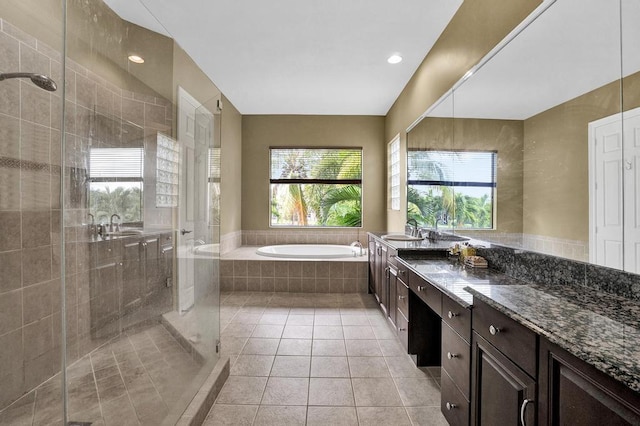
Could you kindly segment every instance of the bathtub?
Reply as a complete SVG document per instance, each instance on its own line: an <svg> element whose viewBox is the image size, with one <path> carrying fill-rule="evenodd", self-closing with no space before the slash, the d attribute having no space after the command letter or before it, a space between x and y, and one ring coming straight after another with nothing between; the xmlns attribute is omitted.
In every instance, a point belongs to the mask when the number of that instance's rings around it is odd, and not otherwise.
<svg viewBox="0 0 640 426"><path fill-rule="evenodd" d="M348 258L359 257L362 249L362 256L366 255L366 250L359 247L355 247L343 245L311 244L295 244L293 245L276 245L260 247L256 251L256 253L263 256L281 258L304 259L327 259Z"/></svg>

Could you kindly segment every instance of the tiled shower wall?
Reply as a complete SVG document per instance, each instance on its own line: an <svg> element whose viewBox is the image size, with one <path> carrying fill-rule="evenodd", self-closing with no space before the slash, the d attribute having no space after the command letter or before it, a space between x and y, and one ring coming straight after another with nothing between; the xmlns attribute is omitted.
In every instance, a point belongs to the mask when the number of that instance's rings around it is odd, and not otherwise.
<svg viewBox="0 0 640 426"><path fill-rule="evenodd" d="M61 91L61 54L6 21L0 19L0 72L23 71L50 75L58 84L59 91L51 93L34 86L29 80L7 80L0 83L0 366L0 409L59 371L61 363L61 244L60 231L61 209L60 201ZM93 291L90 287L90 272L92 261L88 239L87 178L89 146L95 110L117 118L122 117L143 127L148 150L146 162L155 162L155 135L157 131L171 129L172 107L164 98L136 94L119 88L74 62L67 60L66 79L66 141L64 177L65 193L65 243L67 348L70 363L92 350L103 342L92 339L90 332L91 314L90 306L101 301L92 300ZM148 221L162 224L170 215L151 209ZM154 199L153 184L154 176L145 176L145 199Z"/></svg>

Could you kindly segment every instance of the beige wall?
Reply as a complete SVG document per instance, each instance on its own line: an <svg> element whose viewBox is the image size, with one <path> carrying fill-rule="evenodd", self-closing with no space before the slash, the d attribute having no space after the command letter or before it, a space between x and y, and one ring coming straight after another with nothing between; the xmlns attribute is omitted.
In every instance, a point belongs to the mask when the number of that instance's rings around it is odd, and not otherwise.
<svg viewBox="0 0 640 426"><path fill-rule="evenodd" d="M242 230L269 230L269 146L321 146L325 147L338 146L363 147L363 230L368 231L380 231L385 229L384 213L386 200L384 187L385 171L384 117L372 116L303 116L281 115L249 115L242 118Z"/></svg>
<svg viewBox="0 0 640 426"><path fill-rule="evenodd" d="M423 119L407 136L408 148L456 150L481 150L498 151L496 202L496 230L508 233L522 233L522 191L523 177L522 172L523 150L523 122L515 120L494 120L433 118Z"/></svg>
<svg viewBox="0 0 640 426"><path fill-rule="evenodd" d="M223 102L224 108L222 114L222 143L221 186L221 235L227 234L242 230L242 220L241 216L242 208L242 127L242 116L230 101L223 97Z"/></svg>
<svg viewBox="0 0 640 426"><path fill-rule="evenodd" d="M589 238L589 210L588 123L620 112L620 82L616 81L529 118L524 123L525 138L524 149L524 233L588 242ZM624 79L623 87L625 91L624 101L626 110L640 106L640 90L633 90L640 87L640 72Z"/></svg>
<svg viewBox="0 0 640 426"><path fill-rule="evenodd" d="M406 129L412 123L449 89L460 78L532 11L540 4L541 0L523 0L515 2L506 2L499 0L468 0L463 3L450 23L410 80L386 116L385 125L385 142L391 141L394 136L400 134L402 147L406 146ZM403 229L406 218L406 194L402 193L400 211L388 211L386 228L390 231L398 231ZM402 176L401 186L406 184L406 176Z"/></svg>

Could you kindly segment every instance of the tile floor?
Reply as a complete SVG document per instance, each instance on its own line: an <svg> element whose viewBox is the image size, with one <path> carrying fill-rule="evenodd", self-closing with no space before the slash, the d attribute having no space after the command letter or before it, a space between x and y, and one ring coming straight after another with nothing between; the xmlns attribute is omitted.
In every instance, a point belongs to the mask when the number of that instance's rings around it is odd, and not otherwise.
<svg viewBox="0 0 640 426"><path fill-rule="evenodd" d="M447 425L440 411L440 368L417 368L403 349L370 294L314 294L231 292L221 294L222 355L231 357L231 372L206 420L205 425Z"/></svg>
<svg viewBox="0 0 640 426"><path fill-rule="evenodd" d="M70 421L92 422L93 426L106 425L160 425L187 386L200 373L201 367L162 325L157 324L126 333L117 339L77 361L68 368L68 384ZM60 376L56 375L0 413L0 425L62 425L61 388Z"/></svg>

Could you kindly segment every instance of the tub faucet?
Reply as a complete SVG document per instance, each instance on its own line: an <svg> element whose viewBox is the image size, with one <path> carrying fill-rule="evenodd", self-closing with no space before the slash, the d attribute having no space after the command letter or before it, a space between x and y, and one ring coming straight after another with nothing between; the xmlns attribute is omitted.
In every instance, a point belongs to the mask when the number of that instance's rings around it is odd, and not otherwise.
<svg viewBox="0 0 640 426"><path fill-rule="evenodd" d="M363 256L363 247L360 241L355 241L350 244L351 247L358 247L359 249L359 256Z"/></svg>
<svg viewBox="0 0 640 426"><path fill-rule="evenodd" d="M119 221L121 218L117 213L116 215L115 213L111 215L109 227L109 232L114 232L114 227L113 220L115 216ZM116 229L119 230L119 224L116 224Z"/></svg>

